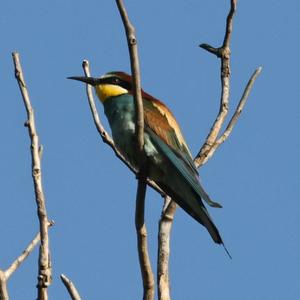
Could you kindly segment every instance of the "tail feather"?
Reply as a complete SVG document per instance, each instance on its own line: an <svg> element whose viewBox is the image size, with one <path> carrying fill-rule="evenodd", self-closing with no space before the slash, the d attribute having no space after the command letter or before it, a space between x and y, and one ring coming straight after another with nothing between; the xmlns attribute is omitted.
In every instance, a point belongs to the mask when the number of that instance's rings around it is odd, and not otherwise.
<svg viewBox="0 0 300 300"><path fill-rule="evenodd" d="M182 208L191 216L197 221L205 227L208 231L215 243L219 244L223 244L223 241L217 228L213 222L206 209L201 201L202 200L195 200L190 198L190 195L186 195L186 198L184 198L163 183L161 182L157 182L160 187ZM192 200L195 203L191 203Z"/></svg>
<svg viewBox="0 0 300 300"><path fill-rule="evenodd" d="M212 201L206 192L205 192L197 178L187 169L186 162L182 161L161 139L150 130L149 131L152 141L164 156L163 168L161 168L161 164L157 164L150 174L152 173L152 178L170 197L190 215L207 229L211 237L215 243L223 245L225 250L231 259L230 254L226 248L219 232L216 226L213 222L209 214L202 201L205 200L210 205L216 207L221 207L221 205Z"/></svg>

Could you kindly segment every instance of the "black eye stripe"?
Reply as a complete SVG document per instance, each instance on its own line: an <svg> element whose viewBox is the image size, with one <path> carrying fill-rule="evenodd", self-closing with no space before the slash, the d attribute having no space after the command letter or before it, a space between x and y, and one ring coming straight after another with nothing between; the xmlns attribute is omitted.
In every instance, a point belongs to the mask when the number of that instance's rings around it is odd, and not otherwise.
<svg viewBox="0 0 300 300"><path fill-rule="evenodd" d="M102 84L103 83L112 84L116 84L116 78L114 77L107 77L109 78L105 78L101 79Z"/></svg>
<svg viewBox="0 0 300 300"><path fill-rule="evenodd" d="M104 83L111 84L120 86L128 90L132 89L131 88L131 83L125 81L117 77L107 77L109 78L104 78L101 80L103 84Z"/></svg>

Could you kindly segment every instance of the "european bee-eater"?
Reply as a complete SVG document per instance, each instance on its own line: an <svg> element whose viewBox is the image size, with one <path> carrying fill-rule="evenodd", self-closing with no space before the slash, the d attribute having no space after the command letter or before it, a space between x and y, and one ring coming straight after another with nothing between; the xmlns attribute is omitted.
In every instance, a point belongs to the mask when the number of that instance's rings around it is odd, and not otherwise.
<svg viewBox="0 0 300 300"><path fill-rule="evenodd" d="M144 111L144 150L147 166L147 177L151 179L191 216L206 228L215 242L224 245L221 237L209 214L202 201L203 200L213 207L222 207L217 203L212 201L199 182L199 177L198 172L194 164L191 153L184 139L183 135L179 126L173 115L166 105L142 90L143 105ZM110 125L114 142L117 148L132 165L137 167L135 140L135 109L134 100L132 92L132 81L131 76L123 72L110 72L99 78L85 77L69 77L69 79L79 80L94 86L97 96L104 105L104 109Z"/></svg>

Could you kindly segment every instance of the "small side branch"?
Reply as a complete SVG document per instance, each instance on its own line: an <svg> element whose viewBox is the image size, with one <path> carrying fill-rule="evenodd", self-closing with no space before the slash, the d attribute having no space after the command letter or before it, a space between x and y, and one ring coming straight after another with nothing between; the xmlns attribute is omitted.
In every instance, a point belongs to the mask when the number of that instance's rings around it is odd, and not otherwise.
<svg viewBox="0 0 300 300"><path fill-rule="evenodd" d="M4 272L7 279L9 279L14 272L16 271L29 255L33 250L40 240L40 233L38 233L35 237L30 243L19 257L12 263L8 269Z"/></svg>
<svg viewBox="0 0 300 300"><path fill-rule="evenodd" d="M221 144L225 142L231 133L234 127L240 116L248 98L249 94L256 79L259 75L261 73L262 67L258 67L252 75L248 82L243 94L239 102L235 111L226 128L222 135L216 140L210 149L210 150L205 158L203 159L202 164L204 164L210 159Z"/></svg>
<svg viewBox="0 0 300 300"><path fill-rule="evenodd" d="M86 91L90 108L93 116L94 123L99 133L102 138L103 142L107 144L113 149L116 154L117 155L121 155L117 150L112 139L108 133L106 131L103 126L98 113L97 110L93 96L92 90L92 86L88 84L86 84ZM87 77L91 77L89 64L88 60L83 60L82 65L84 72Z"/></svg>
<svg viewBox="0 0 300 300"><path fill-rule="evenodd" d="M40 233L38 233L35 237L29 244L23 252L19 257L15 259L15 261L4 271L0 269L0 300L7 300L9 299L8 295L7 286L7 282L8 280L11 276L21 265L30 254L38 243L39 243L40 239ZM49 226L51 226L55 223L52 220L50 224L49 222Z"/></svg>
<svg viewBox="0 0 300 300"><path fill-rule="evenodd" d="M31 253L34 249L36 245L40 242L40 233L37 233L35 237L34 238L24 250L20 256L16 258L14 262L10 265L4 273L7 280L8 279L11 277L11 276L21 265ZM50 220L52 221L48 222L48 226L50 227L54 225L54 221Z"/></svg>
<svg viewBox="0 0 300 300"><path fill-rule="evenodd" d="M72 281L66 276L63 274L61 274L60 278L67 289L69 293L70 297L71 295L72 300L81 300L81 299L80 295Z"/></svg>
<svg viewBox="0 0 300 300"><path fill-rule="evenodd" d="M39 263L38 286L37 284L38 292L38 299L48 300L48 293L47 289L51 282L52 275L50 255L48 229L48 220L45 202L45 198L42 183L41 160L41 154L39 140L36 129L34 113L30 100L21 65L18 53L15 52L12 54L15 67L15 75L20 89L27 114L27 120L25 125L28 129L29 135L31 142L32 172L37 208L37 212L39 220L40 228L41 242L39 256Z"/></svg>

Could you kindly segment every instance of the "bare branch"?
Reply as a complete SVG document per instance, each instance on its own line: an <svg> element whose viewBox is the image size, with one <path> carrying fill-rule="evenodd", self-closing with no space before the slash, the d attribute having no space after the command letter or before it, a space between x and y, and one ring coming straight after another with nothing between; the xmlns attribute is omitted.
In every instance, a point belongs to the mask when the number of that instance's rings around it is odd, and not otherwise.
<svg viewBox="0 0 300 300"><path fill-rule="evenodd" d="M151 268L151 264L148 252L147 237L147 231L144 219L145 198L146 192L146 183L144 179L139 177L138 181L138 185L136 199L136 206L135 221L137 236L137 243L139 258L140 267L143 280L144 293L143 298L145 300L150 300L154 299L154 278L153 273Z"/></svg>
<svg viewBox="0 0 300 300"><path fill-rule="evenodd" d="M164 206L159 224L158 247L157 277L158 287L158 299L163 300L170 300L171 298L170 294L169 281L169 273L168 268L170 252L170 235L172 227L174 217L177 205L168 195L165 199Z"/></svg>
<svg viewBox="0 0 300 300"><path fill-rule="evenodd" d="M48 227L48 221L46 209L44 191L43 193L41 166L39 138L37 134L35 123L34 112L31 104L20 61L18 53L14 52L12 54L15 67L15 74L22 96L27 113L27 120L25 124L28 130L31 141L32 172L37 207L37 211L40 225L41 242L39 256L39 263L38 286L37 284L38 292L38 299L48 300L48 295L47 288L51 283L51 279L52 275L49 246Z"/></svg>
<svg viewBox="0 0 300 300"><path fill-rule="evenodd" d="M0 299L3 300L9 300L9 297L7 289L7 278L5 274L6 273L1 270L0 271Z"/></svg>
<svg viewBox="0 0 300 300"><path fill-rule="evenodd" d="M70 297L71 295L72 300L81 300L79 293L76 288L72 281L66 276L63 274L61 274L60 278L67 289L69 293Z"/></svg>
<svg viewBox="0 0 300 300"><path fill-rule="evenodd" d="M228 112L229 104L230 80L230 42L232 30L233 18L234 14L236 10L236 0L231 0L231 6L230 11L227 17L226 28L225 35L222 47L218 48L215 48L206 44L201 44L200 47L220 57L221 61L221 96L219 112L217 117L207 137L205 142L197 155L195 161L196 166L199 167L202 165L205 158L208 154L210 150L217 138Z"/></svg>

